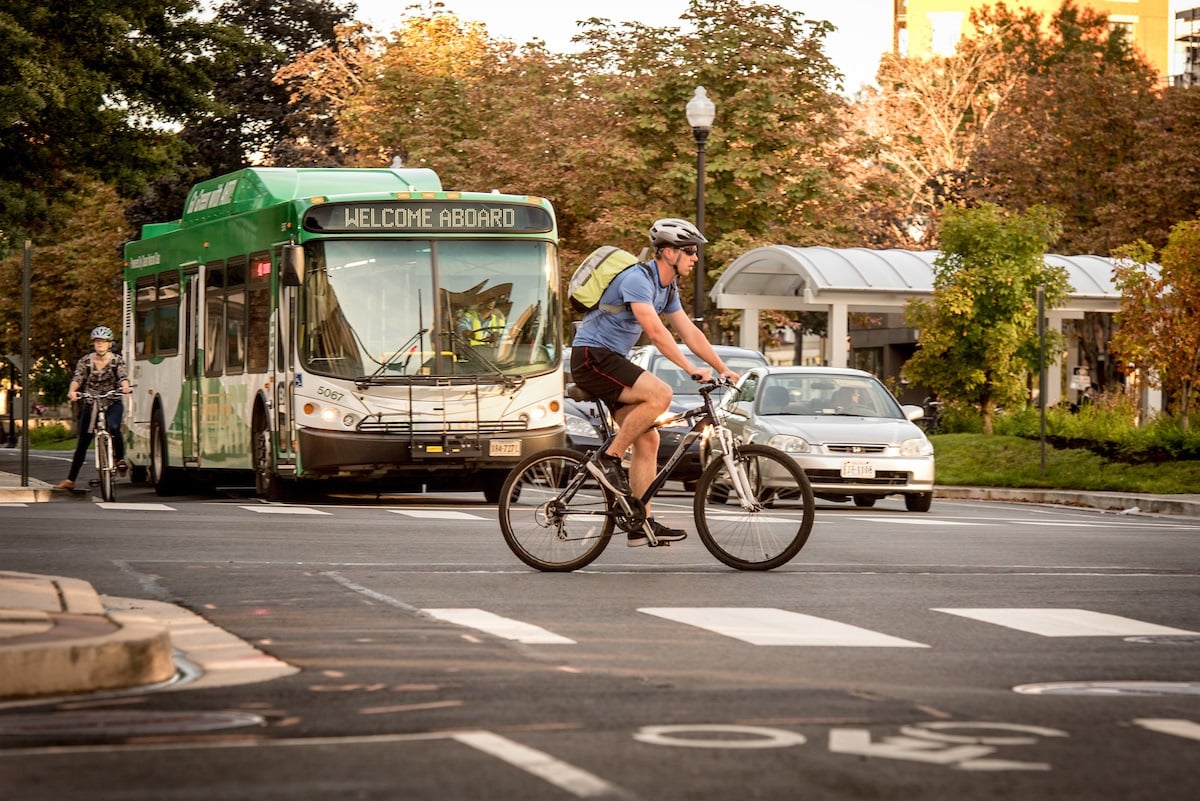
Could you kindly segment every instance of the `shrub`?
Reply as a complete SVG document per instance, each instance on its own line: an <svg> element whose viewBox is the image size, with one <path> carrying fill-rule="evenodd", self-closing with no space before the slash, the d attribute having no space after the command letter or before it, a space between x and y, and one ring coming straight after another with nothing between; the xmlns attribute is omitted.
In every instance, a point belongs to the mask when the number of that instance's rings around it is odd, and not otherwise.
<svg viewBox="0 0 1200 801"><path fill-rule="evenodd" d="M73 439L74 435L69 428L61 424L31 428L29 441L32 448Z"/></svg>

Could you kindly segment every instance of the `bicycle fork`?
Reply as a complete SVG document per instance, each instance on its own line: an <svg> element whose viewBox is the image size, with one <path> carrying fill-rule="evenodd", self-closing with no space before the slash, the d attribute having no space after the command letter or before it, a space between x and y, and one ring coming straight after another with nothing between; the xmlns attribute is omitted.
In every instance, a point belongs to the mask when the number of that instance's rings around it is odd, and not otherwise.
<svg viewBox="0 0 1200 801"><path fill-rule="evenodd" d="M744 463L735 458L732 432L723 427L716 427L715 431L721 448L721 457L742 507L745 511L758 511L762 509L751 487L749 478L746 474Z"/></svg>

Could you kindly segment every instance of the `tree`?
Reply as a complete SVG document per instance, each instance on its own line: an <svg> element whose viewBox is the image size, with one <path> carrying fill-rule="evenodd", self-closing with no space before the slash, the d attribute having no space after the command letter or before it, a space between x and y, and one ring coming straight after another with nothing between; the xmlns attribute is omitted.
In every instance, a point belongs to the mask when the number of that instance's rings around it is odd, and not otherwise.
<svg viewBox="0 0 1200 801"><path fill-rule="evenodd" d="M1099 230L1104 231L1109 241L1123 243L1144 240L1157 249L1164 247L1173 226L1200 213L1200 150L1195 146L1200 137L1200 92L1193 88L1169 87L1156 94L1134 124L1132 151L1112 172L1112 197L1095 212Z"/></svg>
<svg viewBox="0 0 1200 801"><path fill-rule="evenodd" d="M1176 400L1183 430L1188 430L1190 409L1200 383L1200 219L1177 224L1170 233L1167 245L1162 249L1158 266L1153 263L1154 249L1144 241L1119 249L1115 277L1122 294L1121 311L1117 317L1118 328L1110 346L1118 357L1144 373L1152 386L1178 387Z"/></svg>
<svg viewBox="0 0 1200 801"><path fill-rule="evenodd" d="M209 103L211 53L221 49L232 33L224 24L196 19L196 0L95 0L85 3L44 3L16 0L0 8L0 74L4 74L5 88L0 93L0 255L20 239L63 223L65 207L52 201L98 179L110 182L126 195L140 191L147 177L168 167L177 140L163 127L181 123Z"/></svg>
<svg viewBox="0 0 1200 801"><path fill-rule="evenodd" d="M974 155L1002 104L1016 85L1019 75L1011 60L993 40L967 40L955 55L915 59L886 54L881 61L877 77L880 88L861 92L851 112L855 128L878 143L869 165L893 175L898 189L896 201L890 208L885 196L871 203L888 222L895 245L933 247L940 211L946 203L962 204L973 166Z"/></svg>
<svg viewBox="0 0 1200 801"><path fill-rule="evenodd" d="M215 20L229 34L211 54L209 105L200 113L189 116L176 141L178 154L169 173L154 183L129 210L131 224L137 229L143 223L177 219L189 189L200 181L254 164L284 163L271 158L290 155L280 147L293 134L288 99L296 90L288 82L274 80L279 69L304 54L335 41L335 27L350 18L354 7L338 7L333 0L228 0L216 8Z"/></svg>
<svg viewBox="0 0 1200 801"><path fill-rule="evenodd" d="M73 366L75 360L87 350L91 328L104 324L121 331L122 275L122 244L129 238L123 215L124 204L113 187L96 181L55 200L50 206L50 213L63 216L66 221L51 244L35 244L32 259L30 342L33 357L61 367ZM14 253L0 264L0 348L6 353L19 351L21 329L23 253Z"/></svg>
<svg viewBox="0 0 1200 801"><path fill-rule="evenodd" d="M992 433L996 406L1020 401L1025 392L1027 375L1037 363L1039 345L1037 337L1036 289L1043 286L1046 306L1051 309L1065 301L1069 285L1065 270L1045 264L1047 246L1060 232L1057 212L1038 206L1023 214L1007 214L994 205L986 204L976 208L948 208L944 211L940 254L934 263L934 294L931 301L912 300L905 310L909 325L921 331L919 348L902 370L909 380L929 387L944 400L976 405L981 411L984 433Z"/></svg>
<svg viewBox="0 0 1200 801"><path fill-rule="evenodd" d="M1124 28L1112 26L1104 15L1067 1L1042 27L1039 14L1014 15L1002 5L973 17L976 27L1016 61L1025 75L1004 103L974 157L973 198L1016 210L1044 204L1058 209L1063 215L1062 232L1053 249L1063 253L1106 253L1127 239L1113 239L1100 223L1098 210L1117 201L1115 171L1138 155L1137 123L1151 102L1155 76L1148 64L1133 51Z"/></svg>

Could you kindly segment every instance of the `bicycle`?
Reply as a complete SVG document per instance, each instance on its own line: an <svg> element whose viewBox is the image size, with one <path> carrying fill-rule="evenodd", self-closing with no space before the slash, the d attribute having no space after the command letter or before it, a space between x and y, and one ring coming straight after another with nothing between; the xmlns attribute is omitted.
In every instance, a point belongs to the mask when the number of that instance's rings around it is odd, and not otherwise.
<svg viewBox="0 0 1200 801"><path fill-rule="evenodd" d="M103 415L116 399L122 398L123 394L120 390L116 389L99 395L83 392L78 395L82 401L91 401L92 411L88 432L94 436L95 465L99 477L91 482L92 486L99 485L103 502L115 502L118 470L114 457L111 435L106 424L97 425Z"/></svg>
<svg viewBox="0 0 1200 801"><path fill-rule="evenodd" d="M709 552L722 563L740 570L768 570L789 562L807 542L814 519L815 505L812 489L802 469L783 452L767 445L738 443L723 422L712 394L717 388L733 386L728 380L719 378L702 384L700 407L656 421L656 429L690 422L691 428L639 498L614 495L594 479L585 465L591 455L568 449L552 449L529 456L512 469L501 489L498 513L505 542L519 559L534 569L550 572L567 572L587 566L605 550L615 529L645 532L651 548L670 545L657 539L645 513L646 505L656 495L695 438L703 436L712 459L699 478L693 500L693 516L700 539ZM572 384L567 394L578 401L595 403L603 431L602 451L614 438L614 426L601 401Z"/></svg>

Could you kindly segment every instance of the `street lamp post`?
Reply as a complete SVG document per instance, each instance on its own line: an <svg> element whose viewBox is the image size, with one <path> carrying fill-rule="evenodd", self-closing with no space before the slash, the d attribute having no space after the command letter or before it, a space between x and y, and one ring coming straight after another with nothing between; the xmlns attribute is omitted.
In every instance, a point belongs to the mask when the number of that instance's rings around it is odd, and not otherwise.
<svg viewBox="0 0 1200 801"><path fill-rule="evenodd" d="M703 234L705 225L704 215L705 147L715 116L715 104L708 97L705 88L701 86L696 88L693 96L686 105L686 116L693 133L697 149L696 206L696 226ZM693 317L697 326L702 326L704 318L704 303L703 299L705 270L704 247L702 243L697 249L698 258L695 268L694 306Z"/></svg>

